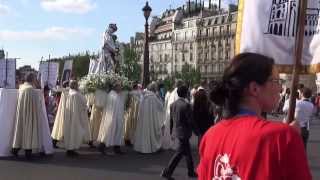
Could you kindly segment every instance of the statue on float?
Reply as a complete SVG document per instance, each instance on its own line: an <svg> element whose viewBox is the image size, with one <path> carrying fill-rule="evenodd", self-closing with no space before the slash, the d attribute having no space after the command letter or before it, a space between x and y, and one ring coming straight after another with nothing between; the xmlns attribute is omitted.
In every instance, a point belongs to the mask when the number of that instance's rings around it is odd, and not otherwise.
<svg viewBox="0 0 320 180"><path fill-rule="evenodd" d="M110 23L106 31L103 36L103 45L102 45L100 57L99 56L97 68L95 68L95 72L93 72L97 74L100 73L117 73L117 67L119 63L117 62L116 57L119 53L119 47L117 46L116 39L116 35L113 34L117 31L117 26L118 25Z"/></svg>

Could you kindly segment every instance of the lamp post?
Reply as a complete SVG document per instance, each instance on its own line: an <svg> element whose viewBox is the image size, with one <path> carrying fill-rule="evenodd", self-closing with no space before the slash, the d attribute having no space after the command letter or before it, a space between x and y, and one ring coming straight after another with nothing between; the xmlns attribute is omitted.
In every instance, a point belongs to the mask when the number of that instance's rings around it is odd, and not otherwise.
<svg viewBox="0 0 320 180"><path fill-rule="evenodd" d="M145 22L145 35L144 52L143 69L143 86L145 87L149 84L150 80L149 65L149 30L148 19L150 15L152 10L147 1L145 6L143 7L142 11L144 12Z"/></svg>

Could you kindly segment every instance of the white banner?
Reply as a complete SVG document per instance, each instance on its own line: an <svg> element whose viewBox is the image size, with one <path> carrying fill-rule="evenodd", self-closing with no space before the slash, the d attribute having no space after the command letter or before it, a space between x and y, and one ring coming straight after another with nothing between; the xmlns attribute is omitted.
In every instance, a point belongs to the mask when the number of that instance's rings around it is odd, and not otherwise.
<svg viewBox="0 0 320 180"><path fill-rule="evenodd" d="M15 89L16 87L16 59L10 58L6 58L8 59L0 59L0 88L4 88Z"/></svg>
<svg viewBox="0 0 320 180"><path fill-rule="evenodd" d="M66 81L70 80L72 73L73 60L68 60L64 62L64 67L61 79L61 86L65 80Z"/></svg>
<svg viewBox="0 0 320 180"><path fill-rule="evenodd" d="M253 52L262 54L274 58L277 65L292 65L294 60L294 55L295 39L297 28L298 12L299 0L288 0L284 1L280 0L240 0L239 4L237 38L237 47L238 52ZM303 65L318 65L320 62L320 40L319 34L320 24L319 20L320 8L320 2L317 0L308 0L308 5L305 22L306 21L304 43L304 47L301 61Z"/></svg>
<svg viewBox="0 0 320 180"><path fill-rule="evenodd" d="M44 88L47 84L51 90L53 88L56 86L57 79L58 77L59 63L53 62L40 62L39 69L39 74L38 76L41 83L41 88Z"/></svg>

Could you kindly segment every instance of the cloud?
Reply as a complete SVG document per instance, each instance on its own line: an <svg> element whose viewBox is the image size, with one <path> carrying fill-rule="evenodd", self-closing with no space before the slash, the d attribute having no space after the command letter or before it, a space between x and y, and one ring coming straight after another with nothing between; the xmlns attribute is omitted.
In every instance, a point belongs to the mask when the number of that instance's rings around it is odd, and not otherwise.
<svg viewBox="0 0 320 180"><path fill-rule="evenodd" d="M1 30L0 33L0 41L30 41L36 41L57 40L68 40L74 38L78 38L76 39L83 38L89 36L93 33L93 29L89 28L75 28L55 27L51 27L41 31L15 31Z"/></svg>
<svg viewBox="0 0 320 180"><path fill-rule="evenodd" d="M9 14L10 10L11 9L7 6L3 4L2 5L0 1L0 17L1 15L5 15Z"/></svg>
<svg viewBox="0 0 320 180"><path fill-rule="evenodd" d="M96 7L96 4L92 2L90 1L92 0L42 0L41 3L42 8L50 12L57 11L66 13L83 14L84 14L90 11Z"/></svg>

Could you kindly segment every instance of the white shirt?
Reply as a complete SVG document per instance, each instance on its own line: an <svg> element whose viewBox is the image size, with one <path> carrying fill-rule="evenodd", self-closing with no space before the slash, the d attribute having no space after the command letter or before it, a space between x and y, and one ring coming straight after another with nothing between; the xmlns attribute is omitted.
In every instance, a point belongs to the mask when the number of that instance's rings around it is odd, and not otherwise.
<svg viewBox="0 0 320 180"><path fill-rule="evenodd" d="M306 99L302 99L304 100L298 100L296 104L295 114L295 118L298 122L301 128L302 127L306 127L309 131L309 122L311 119L314 109L314 107L312 103Z"/></svg>

